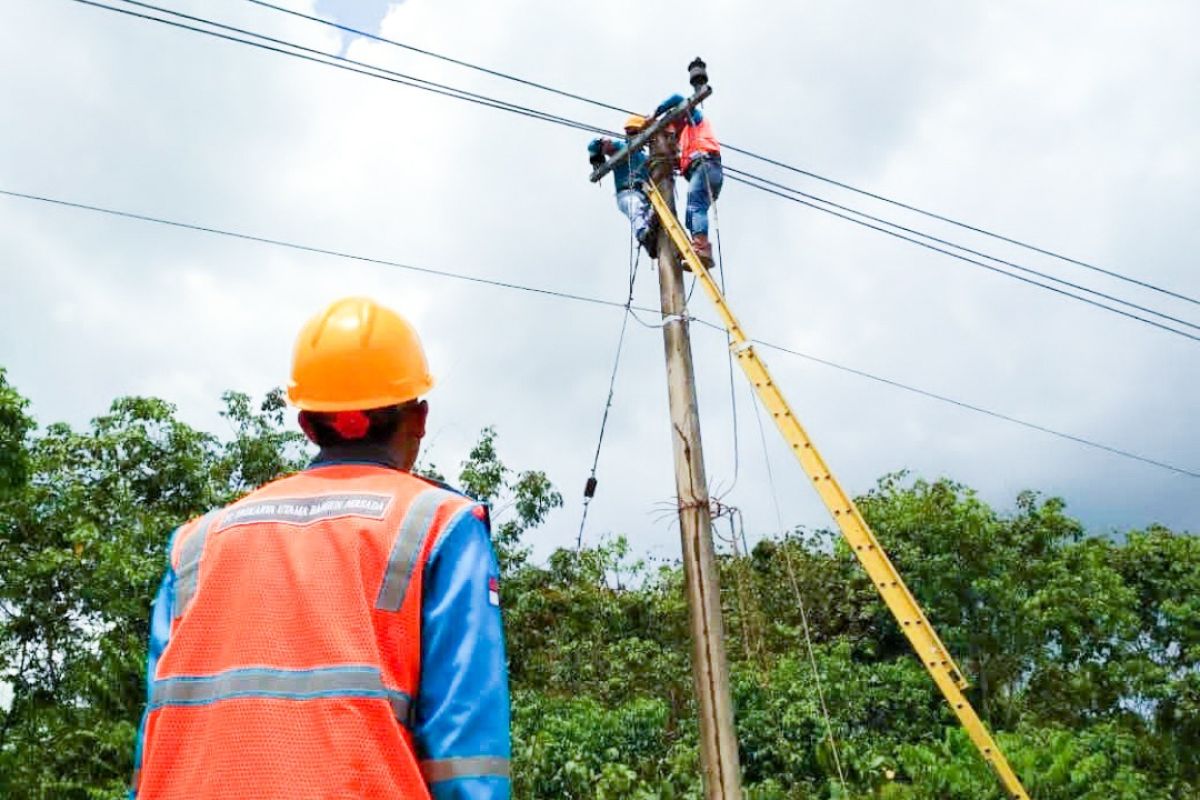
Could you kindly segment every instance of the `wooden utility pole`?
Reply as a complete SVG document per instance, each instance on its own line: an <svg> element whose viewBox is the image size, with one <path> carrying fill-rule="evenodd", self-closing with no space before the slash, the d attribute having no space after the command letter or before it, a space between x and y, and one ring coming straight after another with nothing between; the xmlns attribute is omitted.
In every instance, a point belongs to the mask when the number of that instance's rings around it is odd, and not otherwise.
<svg viewBox="0 0 1200 800"><path fill-rule="evenodd" d="M664 225L660 227L658 238L658 267L670 411L683 560L693 648L693 671L698 705L701 761L706 800L742 800L741 778L724 639L724 631L708 495L699 424L687 311L679 257ZM674 213L674 183L675 139L669 129L662 129L651 138L651 176Z"/></svg>

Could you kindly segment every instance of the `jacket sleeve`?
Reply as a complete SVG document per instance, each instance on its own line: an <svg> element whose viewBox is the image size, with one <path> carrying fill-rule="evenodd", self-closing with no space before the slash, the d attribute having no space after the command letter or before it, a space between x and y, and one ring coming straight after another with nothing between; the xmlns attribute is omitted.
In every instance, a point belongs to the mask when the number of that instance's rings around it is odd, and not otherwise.
<svg viewBox="0 0 1200 800"><path fill-rule="evenodd" d="M662 102L655 111L655 117L660 116L671 109L685 102L686 98L678 94L674 94ZM698 125L703 119L702 113L698 107L693 107L689 115L691 124Z"/></svg>
<svg viewBox="0 0 1200 800"><path fill-rule="evenodd" d="M146 672L147 706L142 716L137 736L134 757L134 769L131 789L128 795L129 800L135 800L142 761L146 723L149 710L150 687L153 683L158 661L170 637L175 591L175 577L173 569L168 562L168 567L163 577L151 607L150 634Z"/></svg>
<svg viewBox="0 0 1200 800"><path fill-rule="evenodd" d="M414 738L422 770L434 800L507 800L510 796L509 761L511 750L509 720L509 692L503 627L498 594L499 571L482 507L476 506L458 516L436 545L425 568L422 613L422 672L415 705Z"/></svg>

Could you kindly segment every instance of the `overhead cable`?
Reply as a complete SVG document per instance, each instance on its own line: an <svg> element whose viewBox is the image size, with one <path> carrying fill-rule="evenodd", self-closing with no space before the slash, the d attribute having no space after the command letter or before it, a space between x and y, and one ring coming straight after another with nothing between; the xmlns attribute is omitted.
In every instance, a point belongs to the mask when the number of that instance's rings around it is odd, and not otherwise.
<svg viewBox="0 0 1200 800"><path fill-rule="evenodd" d="M1153 284L1149 282L1080 260L933 212L814 173L731 145L721 145L726 149L858 194L967 230L992 238L1068 263L1190 303L1200 305L1200 299Z"/></svg>
<svg viewBox="0 0 1200 800"><path fill-rule="evenodd" d="M203 18L134 0L116 0L130 5L188 20L219 29L212 30L92 0L72 0L74 2L169 26L335 68L449 97L588 132L613 135L612 131L520 105L511 103L351 59ZM241 34L254 39L241 38L218 30Z"/></svg>
<svg viewBox="0 0 1200 800"><path fill-rule="evenodd" d="M585 131L614 135L613 132L573 120L420 79L390 70L259 34L135 0L117 1L209 25L322 56L319 58L257 42L89 0L73 0L79 3L145 19L329 66L460 99ZM845 215L772 188L757 181L771 183L766 179L730 168L731 180L793 201L920 246L1089 304L1199 342L1198 337L1143 317L1004 270L887 229ZM1120 299L1116 301L1140 309L1144 308ZM1173 318L1150 309L1151 314ZM933 240L937 238L917 232L921 236ZM865 217L869 216L851 209L852 213ZM1093 290L1083 290L1108 297ZM1184 325L1195 326L1181 320ZM968 249L950 244L962 250ZM752 181L742 175L753 177Z"/></svg>
<svg viewBox="0 0 1200 800"><path fill-rule="evenodd" d="M1200 325L1058 277L1053 275L964 246L834 202L800 190L736 168L726 167L726 173L759 182L764 185L789 193L891 228L1003 265L1027 274L1096 296L1193 329L1200 330ZM817 210L829 212L824 208L810 205ZM746 181L745 185L762 188Z"/></svg>
<svg viewBox="0 0 1200 800"><path fill-rule="evenodd" d="M544 288L484 278L475 275L413 265L392 260L362 255L203 225L0 188L0 196L4 196L139 221L146 222L326 256L401 269L414 272L568 300L624 309L627 303ZM755 344L928 398L1113 454L1194 478L1200 478L1200 471L1191 470L1037 424L848 366L804 352L766 341L755 339ZM724 333L724 325L691 316L693 322ZM660 309L629 304L629 309L657 314L661 313Z"/></svg>
<svg viewBox="0 0 1200 800"><path fill-rule="evenodd" d="M276 246L288 249L394 268L501 288L529 292L567 300L624 309L627 305L622 301L610 300L545 288L525 285L429 267L420 266L261 236L91 205L42 196L0 189L0 195L29 200L135 220ZM630 309L645 312L659 313L659 309L631 304Z"/></svg>
<svg viewBox="0 0 1200 800"><path fill-rule="evenodd" d="M540 83L497 70L492 69L391 39L325 19L260 0L246 0L253 4L321 24L363 38L390 45L472 70L609 110L625 114L634 114L635 112Z"/></svg>
<svg viewBox="0 0 1200 800"><path fill-rule="evenodd" d="M1200 478L1200 471L1191 470L1088 439L1053 429L1015 417L920 388L895 380L879 376L790 348L754 338L754 343L766 348L794 356L896 388L1027 428L1123 457L1135 460L1193 478ZM718 324L701 322L724 330Z"/></svg>
<svg viewBox="0 0 1200 800"><path fill-rule="evenodd" d="M729 175L728 180L746 185L853 223L871 229L999 274L1006 275L1014 279L1149 325L1200 343L1200 337L1141 316L1071 292L1064 289L1004 270L1000 267L980 261L912 237L816 204L737 175Z"/></svg>
<svg viewBox="0 0 1200 800"><path fill-rule="evenodd" d="M206 34L227 40L245 44L315 62L348 70L436 93L524 115L591 132L613 134L610 131L573 120L533 109L501 101L421 79L376 66L333 55L317 50L223 24L135 0L117 0L125 3L224 29L240 33L274 43L321 55L323 58L317 58L267 45L176 22L119 8L90 0L74 0L80 3L126 14L132 16ZM990 270L1004 274L1030 284L1042 287L1057 293L1153 326L1161 329L1193 340L1200 341L1198 337L1137 315L1079 296L1067 291L1050 286L1041 283L974 260L898 233L894 231L881 228L861 220L850 218L838 213L772 189L768 186L753 182L741 176L748 176L765 183L773 183L764 178L730 168L730 173L737 172L741 175L731 175L731 180L738 181L752 187L816 209L926 248ZM1169 319L1200 330L1200 326L1143 307L1093 290L1081 287L1083 290L1147 312L1151 314ZM934 241L945 241L920 232L914 233ZM951 243L947 244L967 252L977 252ZM873 217L849 208L852 213L868 218ZM911 230L886 221L884 223L903 230ZM984 256L992 260L1008 264L1012 264L989 256ZM1072 286L1076 285L1054 278L1049 278ZM347 63L336 63L323 59L332 58L338 61ZM820 198L814 198L820 201L834 206L830 201L825 201ZM1018 268L1036 272L1023 267ZM789 187L784 187L793 192Z"/></svg>
<svg viewBox="0 0 1200 800"><path fill-rule="evenodd" d="M1108 269L967 223L873 192L849 184L734 145L722 144L722 148L818 181L982 235L1068 263L1184 301L1200 305L1199 299ZM601 108L626 114L642 113L533 81L505 72L444 55L326 19L296 11L262 0L246 0L252 4L271 9L358 36L413 52Z"/></svg>

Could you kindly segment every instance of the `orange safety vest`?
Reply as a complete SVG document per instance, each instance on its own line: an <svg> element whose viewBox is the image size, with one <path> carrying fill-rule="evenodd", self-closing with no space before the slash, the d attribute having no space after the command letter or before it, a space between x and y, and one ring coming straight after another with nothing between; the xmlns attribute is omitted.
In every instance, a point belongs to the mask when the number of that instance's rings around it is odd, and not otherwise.
<svg viewBox="0 0 1200 800"><path fill-rule="evenodd" d="M681 124L678 139L680 151L680 173L686 176L691 162L696 158L705 154L719 155L720 147L708 119L704 117L699 124Z"/></svg>
<svg viewBox="0 0 1200 800"><path fill-rule="evenodd" d="M152 678L140 775L134 778L139 800L254 798L431 798L408 726L421 672L421 609L423 568L440 534L462 514L481 509L465 498L398 470L363 464L336 464L312 469L269 484L236 503L184 525L174 539L170 557L176 580L171 634Z"/></svg>

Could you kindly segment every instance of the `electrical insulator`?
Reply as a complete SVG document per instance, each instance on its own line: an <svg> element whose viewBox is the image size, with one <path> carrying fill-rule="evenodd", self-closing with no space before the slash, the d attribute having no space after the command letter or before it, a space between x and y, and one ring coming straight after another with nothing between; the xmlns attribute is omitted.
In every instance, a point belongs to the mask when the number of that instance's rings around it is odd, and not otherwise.
<svg viewBox="0 0 1200 800"><path fill-rule="evenodd" d="M597 487L597 479L593 476L588 478L585 486L584 497L588 499L593 498Z"/></svg>

